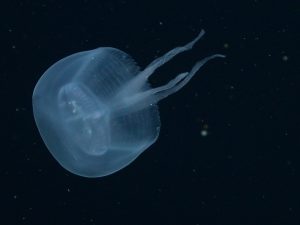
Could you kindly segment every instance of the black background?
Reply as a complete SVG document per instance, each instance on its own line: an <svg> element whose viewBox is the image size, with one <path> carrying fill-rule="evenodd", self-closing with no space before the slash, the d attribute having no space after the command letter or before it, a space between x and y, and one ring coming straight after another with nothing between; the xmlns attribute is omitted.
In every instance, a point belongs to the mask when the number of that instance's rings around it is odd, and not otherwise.
<svg viewBox="0 0 300 225"><path fill-rule="evenodd" d="M187 0L135 1L126 0L34 1L1 1L0 13L1 29L0 82L1 104L0 224L79 225L99 224L108 225L193 225L300 224L300 171L299 106L300 68L299 64L300 18L300 1L265 1L261 0L229 1L214 0L210 1ZM54 159L43 144L33 119L31 103L31 95L36 82L47 68L58 60L73 53L102 46L113 46L130 54L143 68L156 57L177 46L183 45L194 38L203 27L207 33L192 50L177 57L155 73L150 80L154 87L162 85L181 72L189 70L198 59L214 53L227 54L227 59L219 59L209 62L190 82L184 89L159 103L162 126L159 139L135 161L124 169L112 175L96 179L83 178L66 172ZM200 135L203 130L208 132L207 136Z"/></svg>

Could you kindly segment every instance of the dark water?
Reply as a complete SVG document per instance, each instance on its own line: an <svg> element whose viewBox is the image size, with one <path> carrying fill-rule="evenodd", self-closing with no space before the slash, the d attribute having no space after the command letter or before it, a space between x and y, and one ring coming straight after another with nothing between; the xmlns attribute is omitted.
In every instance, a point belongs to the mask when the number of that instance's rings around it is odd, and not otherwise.
<svg viewBox="0 0 300 225"><path fill-rule="evenodd" d="M32 225L99 225L255 225L265 224L292 225L300 224L300 169L299 108L300 68L299 64L300 20L300 4L296 1L265 1L261 0L243 1L200 1L196 0L176 1L136 1L122 0L100 1L93 0L63 1L2 1L0 10L1 28L0 85L1 101L1 133L2 149L0 172L1 179L0 192L0 224L7 225L27 224ZM181 72L188 70L198 59L214 53L226 54L228 58L210 61L184 89L159 103L162 127L159 139L131 165L113 175L98 179L87 179L72 175L59 166L49 153L42 141L33 120L31 104L32 91L41 74L54 62L72 53L102 46L112 46L127 52L143 67L168 50L192 40L201 29L206 29L206 34L191 52L182 54L159 70L150 80L154 87L163 84Z"/></svg>

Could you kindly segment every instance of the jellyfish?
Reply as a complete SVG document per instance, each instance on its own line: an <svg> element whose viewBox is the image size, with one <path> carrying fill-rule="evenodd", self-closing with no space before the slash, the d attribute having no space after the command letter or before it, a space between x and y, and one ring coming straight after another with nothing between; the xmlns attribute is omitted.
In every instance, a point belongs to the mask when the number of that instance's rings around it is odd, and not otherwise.
<svg viewBox="0 0 300 225"><path fill-rule="evenodd" d="M204 64L211 59L224 56L220 54L211 55L195 63L189 72L181 73L164 85L152 88L148 80L155 70L180 53L191 49L194 45L204 34L203 29L195 39L183 46L174 48L162 56L157 58L141 71L136 62L126 53L118 49L110 47L100 47L92 50L75 53L60 60L50 67L39 79L34 89L32 99L34 119L40 134L47 148L62 167L74 174L85 177L102 177L116 172L128 165L157 140L160 130L160 117L157 103L161 100L183 88Z"/></svg>

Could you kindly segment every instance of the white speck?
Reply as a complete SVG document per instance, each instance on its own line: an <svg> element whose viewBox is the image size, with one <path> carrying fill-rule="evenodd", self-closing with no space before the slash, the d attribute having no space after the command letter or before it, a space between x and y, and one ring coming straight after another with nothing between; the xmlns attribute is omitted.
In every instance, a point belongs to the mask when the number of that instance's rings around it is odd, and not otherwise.
<svg viewBox="0 0 300 225"><path fill-rule="evenodd" d="M207 130L202 130L201 132L201 136L205 137L205 136L209 135L208 134Z"/></svg>
<svg viewBox="0 0 300 225"><path fill-rule="evenodd" d="M284 61L288 61L289 57L288 59L288 56L284 55L283 57L282 55L282 60Z"/></svg>

